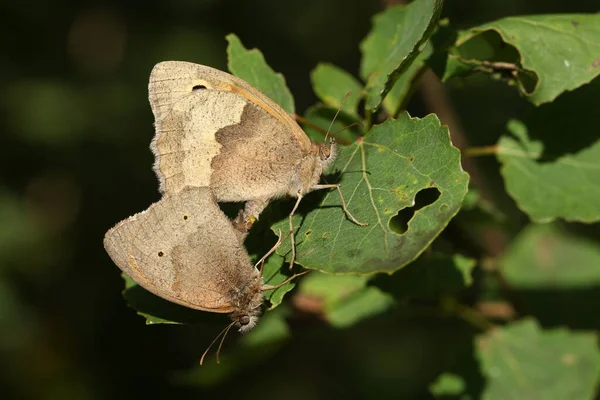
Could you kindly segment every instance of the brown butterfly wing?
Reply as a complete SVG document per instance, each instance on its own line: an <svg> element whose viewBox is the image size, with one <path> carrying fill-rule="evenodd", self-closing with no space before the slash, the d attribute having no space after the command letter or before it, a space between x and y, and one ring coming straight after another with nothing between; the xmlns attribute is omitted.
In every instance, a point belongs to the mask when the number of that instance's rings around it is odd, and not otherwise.
<svg viewBox="0 0 600 400"><path fill-rule="evenodd" d="M161 192L175 192L186 186L212 186L219 201L241 201L280 196L288 192L299 164L312 148L310 140L290 116L279 106L259 91L240 79L218 70L196 64L181 62L165 62L157 64L151 75L149 87L150 101L156 120L156 135L151 146L156 156L155 170L161 182Z"/></svg>
<svg viewBox="0 0 600 400"><path fill-rule="evenodd" d="M244 284L250 284L255 274L254 268L250 265L246 251L238 241L231 223L218 207L209 188L198 188L187 188L175 195L165 195L162 200L152 205L148 209L121 222L107 232L104 242L106 250L117 266L144 288L155 294L168 300L192 308L212 312L229 313L235 310L229 294L233 291L239 291Z"/></svg>
<svg viewBox="0 0 600 400"><path fill-rule="evenodd" d="M289 132L295 137L302 150L309 151L311 146L310 140L291 116L276 103L260 91L243 80L225 72L209 67L193 63L177 61L165 61L157 64L151 72L149 86L149 97L152 109L156 119L160 119L169 112L172 105L181 98L193 92L195 88L203 87L216 90L236 93L251 102L255 104L277 119L288 128Z"/></svg>
<svg viewBox="0 0 600 400"><path fill-rule="evenodd" d="M187 186L201 187L210 185L212 159L220 153L221 146L215 139L215 135L222 127L239 124L247 100L233 93L205 89L190 94L179 99L171 105L169 111L161 115L161 119L157 118L155 123L156 129L156 134L152 142L151 147L155 155L154 169L159 179L161 193L175 193Z"/></svg>

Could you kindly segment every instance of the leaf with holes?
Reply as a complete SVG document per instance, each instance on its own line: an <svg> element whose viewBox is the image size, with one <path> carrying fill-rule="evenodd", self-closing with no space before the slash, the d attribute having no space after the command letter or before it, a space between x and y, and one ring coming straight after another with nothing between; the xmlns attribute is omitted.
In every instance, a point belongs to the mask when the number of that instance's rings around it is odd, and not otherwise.
<svg viewBox="0 0 600 400"><path fill-rule="evenodd" d="M325 176L329 180L339 182L350 212L360 221L370 224L364 228L349 221L341 206L341 201L337 190L313 192L302 202L293 223L300 227L296 232L297 263L308 268L339 274L369 274L379 272L391 273L411 262L431 243L458 211L467 190L468 176L461 168L459 151L451 145L447 128L442 126L434 114L421 119L413 118L404 112L398 120L389 120L372 128L364 138L349 146L341 148L337 159ZM289 239L278 250L278 254L290 255ZM288 222L284 220L275 224L272 229L288 230Z"/></svg>
<svg viewBox="0 0 600 400"><path fill-rule="evenodd" d="M366 100L365 109L373 111L377 109L398 78L405 72L421 51L423 46L434 32L443 4L443 0L416 0L407 5L392 7L373 18L373 29L360 45L362 56L360 73L362 78L366 80Z"/></svg>
<svg viewBox="0 0 600 400"><path fill-rule="evenodd" d="M274 72L266 62L261 52L257 49L247 50L236 35L230 33L226 38L228 42L227 52L228 56L228 68L231 73L244 80L261 91L271 99L277 103L285 110L292 115L295 111L294 100L282 74Z"/></svg>
<svg viewBox="0 0 600 400"><path fill-rule="evenodd" d="M533 104L539 105L553 100L563 92L573 90L589 82L600 74L600 14L565 14L509 17L473 28L461 34L456 43L453 51L449 56L444 80L456 75L477 71L482 71L502 76L508 80L517 82L521 90Z"/></svg>
<svg viewBox="0 0 600 400"><path fill-rule="evenodd" d="M595 332L572 332L564 328L548 330L542 329L534 319L526 319L490 331L476 339L476 349L483 373L487 378L487 384L481 398L488 400L523 399L593 399L595 390L600 380L600 353Z"/></svg>

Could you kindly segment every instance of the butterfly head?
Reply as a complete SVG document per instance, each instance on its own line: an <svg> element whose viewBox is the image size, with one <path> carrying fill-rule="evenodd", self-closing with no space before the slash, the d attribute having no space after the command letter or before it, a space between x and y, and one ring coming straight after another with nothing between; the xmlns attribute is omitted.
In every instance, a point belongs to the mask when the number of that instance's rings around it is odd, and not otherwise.
<svg viewBox="0 0 600 400"><path fill-rule="evenodd" d="M232 294L232 304L235 306L236 310L229 315L240 333L244 333L252 329L257 323L261 312L261 308L263 301L263 294L261 289L262 283L262 277L258 275L258 271L256 271L256 275L251 284L245 287L240 291Z"/></svg>
<svg viewBox="0 0 600 400"><path fill-rule="evenodd" d="M324 143L319 145L319 158L321 169L321 171L325 171L334 161L337 155L337 145L333 139L334 138L330 138L328 143Z"/></svg>

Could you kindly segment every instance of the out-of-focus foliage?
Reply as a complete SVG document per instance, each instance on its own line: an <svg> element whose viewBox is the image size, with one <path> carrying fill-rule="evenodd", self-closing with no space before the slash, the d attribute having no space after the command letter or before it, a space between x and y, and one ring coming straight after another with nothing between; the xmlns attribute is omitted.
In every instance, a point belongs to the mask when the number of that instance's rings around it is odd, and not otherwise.
<svg viewBox="0 0 600 400"><path fill-rule="evenodd" d="M599 271L597 108L600 56L597 0L546 3L540 0L494 2L417 0L402 2L356 0L149 2L142 8L132 3L66 4L35 1L2 5L4 47L0 59L0 172L0 397L25 399L166 397L379 398L564 398L593 399L600 380L598 341L600 296ZM256 328L243 337L231 331L223 344L219 364L213 363L218 340L201 368L197 364L203 352L229 321L226 316L190 310L153 296L122 276L101 247L104 233L116 222L142 210L159 198L149 145L154 132L147 96L147 78L155 62L180 59L229 70L267 93L295 116L313 141L322 141L338 108L342 109L330 130L342 149L334 166L323 178L339 183L352 214L371 225L362 229L345 218L337 191L319 191L306 196L295 218L299 265L317 270L266 295L265 312ZM271 204L252 229L245 243L254 262L273 246L277 226L285 232L293 200L281 199ZM274 286L292 274L287 268L288 241L264 265L265 280Z"/></svg>

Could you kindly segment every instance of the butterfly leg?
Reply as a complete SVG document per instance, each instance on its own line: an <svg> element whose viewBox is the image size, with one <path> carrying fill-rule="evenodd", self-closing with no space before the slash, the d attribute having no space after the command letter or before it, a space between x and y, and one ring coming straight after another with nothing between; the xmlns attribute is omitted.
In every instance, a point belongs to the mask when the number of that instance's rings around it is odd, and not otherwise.
<svg viewBox="0 0 600 400"><path fill-rule="evenodd" d="M262 272L264 265L265 260L272 254L274 253L281 244L284 238L283 237L281 230L279 230L278 237L278 239L275 245L257 262L254 267L255 268L260 264L262 265L261 266L259 270L261 276L262 276Z"/></svg>
<svg viewBox="0 0 600 400"><path fill-rule="evenodd" d="M311 191L314 190L320 190L324 189L335 188L338 190L342 204L343 209L346 214L352 221L358 225L363 226L368 226L368 223L364 223L360 222L352 215L348 209L343 195L339 184L320 184L311 187Z"/></svg>
<svg viewBox="0 0 600 400"><path fill-rule="evenodd" d="M292 253L291 258L289 265L289 269L292 270L296 255L295 242L295 236L294 231L295 229L293 225L293 216L295 213L303 197L301 194L298 194L298 197L296 202L290 214L289 215L289 226L291 237L290 236L291 242L291 249Z"/></svg>

